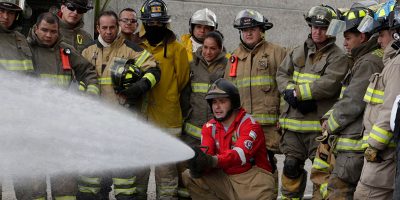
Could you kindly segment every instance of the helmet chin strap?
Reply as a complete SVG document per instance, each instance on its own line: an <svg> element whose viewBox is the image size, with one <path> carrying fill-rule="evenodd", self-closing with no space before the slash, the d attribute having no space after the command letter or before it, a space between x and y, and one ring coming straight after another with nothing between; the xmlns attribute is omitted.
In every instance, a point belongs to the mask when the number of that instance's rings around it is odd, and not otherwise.
<svg viewBox="0 0 400 200"><path fill-rule="evenodd" d="M224 117L222 117L218 118L214 116L214 119L219 122L222 122L229 118L232 114L234 110L234 109L231 108Z"/></svg>
<svg viewBox="0 0 400 200"><path fill-rule="evenodd" d="M265 32L262 32L261 34L261 38L259 42L253 46L251 47L244 42L242 38L242 32L243 31L239 30L240 39L241 43L248 49L251 50L255 49L253 48L257 46L257 44L258 44L264 40L265 40Z"/></svg>

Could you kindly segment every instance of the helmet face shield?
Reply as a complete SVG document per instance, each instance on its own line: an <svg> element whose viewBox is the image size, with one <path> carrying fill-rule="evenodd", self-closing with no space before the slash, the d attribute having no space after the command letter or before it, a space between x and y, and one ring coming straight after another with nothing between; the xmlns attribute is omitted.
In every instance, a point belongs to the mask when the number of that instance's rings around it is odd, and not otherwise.
<svg viewBox="0 0 400 200"><path fill-rule="evenodd" d="M393 11L389 16L389 25L390 29L396 29L400 27L400 7L396 7Z"/></svg>
<svg viewBox="0 0 400 200"><path fill-rule="evenodd" d="M329 25L327 30L326 35L329 36L336 37L337 35L338 34L344 32L346 28L346 22L342 20L332 19L332 20Z"/></svg>
<svg viewBox="0 0 400 200"><path fill-rule="evenodd" d="M143 75L143 73L140 68L135 65L135 60L133 59L127 59L114 57L112 61L111 70L110 68L111 74L111 80L115 91L118 92L128 87L132 84L140 80Z"/></svg>
<svg viewBox="0 0 400 200"><path fill-rule="evenodd" d="M361 33L366 33L371 32L373 31L375 26L377 26L378 21L375 21L373 17L369 15L368 15L364 17L361 21L357 28Z"/></svg>

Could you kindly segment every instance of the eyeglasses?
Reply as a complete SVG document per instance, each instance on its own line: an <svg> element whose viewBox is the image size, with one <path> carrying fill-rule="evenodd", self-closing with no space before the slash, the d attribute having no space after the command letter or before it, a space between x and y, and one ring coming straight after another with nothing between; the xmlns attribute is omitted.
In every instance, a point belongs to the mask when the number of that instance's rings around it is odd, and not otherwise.
<svg viewBox="0 0 400 200"><path fill-rule="evenodd" d="M118 20L126 24L130 24L137 23L137 20L135 19L129 19L125 18Z"/></svg>
<svg viewBox="0 0 400 200"><path fill-rule="evenodd" d="M76 7L76 6L71 3L66 3L66 7L69 8L67 9L73 12L76 10L78 14L83 14L87 12L87 9L83 8Z"/></svg>

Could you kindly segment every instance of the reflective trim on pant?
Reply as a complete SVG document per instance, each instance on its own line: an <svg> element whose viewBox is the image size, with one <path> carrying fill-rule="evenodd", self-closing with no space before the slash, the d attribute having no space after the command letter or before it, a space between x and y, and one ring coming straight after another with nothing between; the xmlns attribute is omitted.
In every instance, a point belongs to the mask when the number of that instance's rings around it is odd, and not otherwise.
<svg viewBox="0 0 400 200"><path fill-rule="evenodd" d="M62 196L58 197L55 197L55 200L76 200L77 199L76 196Z"/></svg>
<svg viewBox="0 0 400 200"><path fill-rule="evenodd" d="M315 132L321 132L322 129L319 121L306 121L293 119L285 118L280 118L279 121L282 129L285 129L296 132L300 131L304 131L306 132L310 131Z"/></svg>
<svg viewBox="0 0 400 200"><path fill-rule="evenodd" d="M34 200L47 200L47 198L45 197L41 197L37 198L32 199Z"/></svg>
<svg viewBox="0 0 400 200"><path fill-rule="evenodd" d="M100 187L90 187L86 186L78 185L79 192L85 193L98 194L100 191Z"/></svg>
<svg viewBox="0 0 400 200"><path fill-rule="evenodd" d="M325 161L317 157L315 157L313 163L312 168L317 169L317 170L328 171L330 166L329 163L328 163Z"/></svg>
<svg viewBox="0 0 400 200"><path fill-rule="evenodd" d="M80 181L80 184L78 184L78 190L83 193L85 193L98 194L100 191L101 178L97 177L93 177L81 176L79 177Z"/></svg>
<svg viewBox="0 0 400 200"><path fill-rule="evenodd" d="M324 199L328 197L328 183L325 183L321 184L320 188L320 192L322 196Z"/></svg>
<svg viewBox="0 0 400 200"><path fill-rule="evenodd" d="M137 187L134 187L136 179L136 177L133 177L129 178L111 178L113 179L114 187L114 191L115 195L121 195L119 194L127 195L131 195L137 193L136 188Z"/></svg>

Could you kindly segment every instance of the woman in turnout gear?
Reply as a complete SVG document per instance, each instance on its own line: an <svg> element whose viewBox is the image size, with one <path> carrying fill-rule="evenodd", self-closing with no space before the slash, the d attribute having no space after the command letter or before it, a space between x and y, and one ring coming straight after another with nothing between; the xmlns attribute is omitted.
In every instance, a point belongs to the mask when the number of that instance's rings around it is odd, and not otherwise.
<svg viewBox="0 0 400 200"><path fill-rule="evenodd" d="M338 18L335 10L328 6L323 5L312 7L305 16L305 20L310 27L311 32L309 36L303 44L295 48L288 54L278 70L276 79L278 84L278 88L284 99L281 103L281 113L279 121L283 134L280 146L281 151L285 154L285 158L282 176L282 185L281 190L283 199L302 199L306 185L307 173L304 169L304 163L307 158L313 161L313 165L319 165L318 160L314 159L318 144L315 140L321 133L322 130L320 122L321 117L333 106L339 96L341 86L340 82L345 76L350 65L349 60L342 50L335 43L335 37L327 37L326 32L331 20ZM314 184L314 193L315 198L321 198L319 190L320 185Z"/></svg>
<svg viewBox="0 0 400 200"><path fill-rule="evenodd" d="M266 150L264 134L261 126L256 120L241 107L241 101L238 89L235 85L228 81L222 78L215 81L209 89L205 97L210 108L212 109L214 118L207 122L202 129L202 137L201 146L194 146L195 155L189 162L189 169L183 173L183 180L189 191L193 200L208 199L228 199L232 200L249 199L276 199L275 193L276 183L272 173L272 168L271 164L266 156Z"/></svg>
<svg viewBox="0 0 400 200"><path fill-rule="evenodd" d="M238 88L242 101L242 106L247 112L253 116L262 127L265 135L269 158L273 163L273 172L276 177L276 182L278 179L278 172L275 164L276 160L273 154L280 153L279 147L279 143L281 136L277 126L279 111L279 94L275 78L278 67L284 59L286 55L285 49L277 45L265 40L265 32L273 27L273 24L266 19L262 14L254 10L246 9L239 12L236 16L233 25L233 27L239 30L240 43L237 49L233 53L227 65L224 77L234 83Z"/></svg>
<svg viewBox="0 0 400 200"><path fill-rule="evenodd" d="M354 64L347 73L342 83L342 90L339 99L329 111L322 118L324 128L326 128L320 145L313 163L320 163L326 165L313 165L311 173L311 177L321 185L320 192L324 199L352 199L360 176L364 159L364 151L366 147L365 138L360 134L362 131L362 120L366 104L363 100L364 94L368 86L370 78L372 74L381 72L384 66L382 61L383 51L379 46L377 42L377 36L371 37L371 32L362 33L357 29L361 21L366 17L373 16L373 11L364 7L352 7L351 9L343 13L340 18L345 25L344 34L344 46L348 55ZM324 158L334 156L335 163L326 162L325 163ZM334 142L327 142L329 140ZM335 25L331 23L331 26Z"/></svg>
<svg viewBox="0 0 400 200"><path fill-rule="evenodd" d="M186 51L184 47L178 42L170 24L171 20L168 14L166 4L161 0L146 0L140 10L140 18L142 22L142 28L139 34L140 38L139 45L151 53L159 64L161 71L160 83L151 90L146 96L145 102L146 106L144 109L147 114L147 120L173 136L178 137L181 135L183 122L181 109L179 100L182 92L189 80L190 69ZM155 167L156 191L157 199L178 199L179 170L176 164L173 163Z"/></svg>
<svg viewBox="0 0 400 200"><path fill-rule="evenodd" d="M207 103L204 98L209 87L215 80L223 77L228 60L225 56L225 52L223 49L223 40L222 35L218 32L209 32L205 37L203 46L198 49L193 60L190 64L190 81L182 94L182 100L181 104L184 118L185 118L183 139L188 145L196 145L200 144L201 134L201 128L206 122L212 118L212 113Z"/></svg>
<svg viewBox="0 0 400 200"><path fill-rule="evenodd" d="M197 51L203 44L205 36L208 32L216 30L218 26L217 22L217 18L214 12L207 8L203 8L205 9L198 10L194 12L189 21L189 33L181 35L181 43L186 49L189 61L190 63L193 59L193 57Z"/></svg>
<svg viewBox="0 0 400 200"><path fill-rule="evenodd" d="M363 122L363 135L366 139L367 147L364 153L364 163L359 181L354 195L354 199L393 199L395 173L396 169L395 154L395 150L396 144L393 137L393 132L390 128L390 115L394 100L400 92L398 75L400 74L400 58L398 55L400 45L399 39L400 19L399 15L400 7L395 6L393 11L389 15L389 28L394 31L392 44L384 49L384 62L385 66L381 73L376 73L371 76L369 80L370 82L364 96L364 100L367 104L365 111Z"/></svg>

